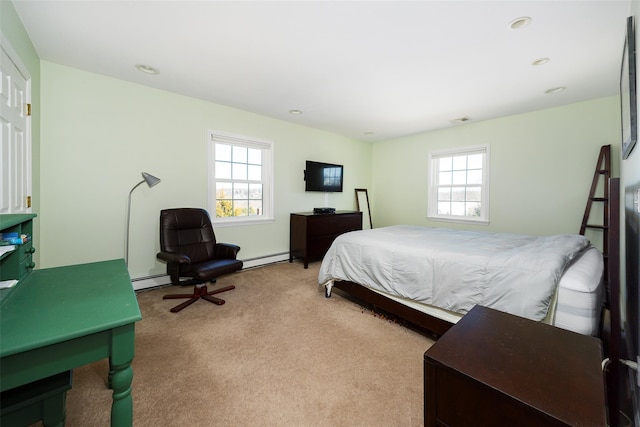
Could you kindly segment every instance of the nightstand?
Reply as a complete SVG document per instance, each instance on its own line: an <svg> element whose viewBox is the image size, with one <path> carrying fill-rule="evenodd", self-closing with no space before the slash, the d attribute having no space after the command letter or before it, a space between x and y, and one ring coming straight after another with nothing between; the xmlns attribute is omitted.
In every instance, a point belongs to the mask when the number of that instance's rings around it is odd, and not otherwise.
<svg viewBox="0 0 640 427"><path fill-rule="evenodd" d="M424 384L425 426L520 426L606 426L605 393L601 364L602 352L600 340L477 305L424 353Z"/></svg>

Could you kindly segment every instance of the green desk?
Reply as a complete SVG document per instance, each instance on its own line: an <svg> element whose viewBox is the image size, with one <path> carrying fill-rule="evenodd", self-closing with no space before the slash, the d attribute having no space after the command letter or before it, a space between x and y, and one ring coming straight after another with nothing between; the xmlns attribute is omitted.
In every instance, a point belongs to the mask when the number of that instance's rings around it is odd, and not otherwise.
<svg viewBox="0 0 640 427"><path fill-rule="evenodd" d="M133 372L131 366L134 355L135 322L141 320L141 314L124 259L46 269L36 270L19 282L15 289L0 305L0 392L109 357L110 364L109 384L113 391L113 400L111 412L111 426L132 426L133 406L131 392Z"/></svg>

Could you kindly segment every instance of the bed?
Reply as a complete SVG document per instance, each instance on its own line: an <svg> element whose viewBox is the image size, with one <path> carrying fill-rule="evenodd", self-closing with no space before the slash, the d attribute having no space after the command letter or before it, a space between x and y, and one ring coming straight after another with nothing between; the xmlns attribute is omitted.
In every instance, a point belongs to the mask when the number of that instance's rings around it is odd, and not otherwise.
<svg viewBox="0 0 640 427"><path fill-rule="evenodd" d="M479 304L587 335L599 335L604 296L602 255L584 236L574 235L536 236L479 232L442 228L399 225L343 234L334 241L321 263L318 280L325 288L326 296L330 298L333 288L337 288L434 333L441 335L475 305Z"/></svg>

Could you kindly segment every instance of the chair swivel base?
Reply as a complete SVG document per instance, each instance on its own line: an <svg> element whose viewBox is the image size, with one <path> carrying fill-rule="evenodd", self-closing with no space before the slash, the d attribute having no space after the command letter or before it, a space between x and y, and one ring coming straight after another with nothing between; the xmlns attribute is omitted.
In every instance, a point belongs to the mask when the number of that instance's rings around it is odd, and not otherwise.
<svg viewBox="0 0 640 427"><path fill-rule="evenodd" d="M176 313L197 301L197 300L201 298L214 304L218 305L222 305L226 302L219 298L211 296L213 295L230 290L235 289L233 285L217 289L209 292L205 283L195 285L192 294L172 294L164 295L162 299L183 299L187 298L188 300L170 309L170 312Z"/></svg>

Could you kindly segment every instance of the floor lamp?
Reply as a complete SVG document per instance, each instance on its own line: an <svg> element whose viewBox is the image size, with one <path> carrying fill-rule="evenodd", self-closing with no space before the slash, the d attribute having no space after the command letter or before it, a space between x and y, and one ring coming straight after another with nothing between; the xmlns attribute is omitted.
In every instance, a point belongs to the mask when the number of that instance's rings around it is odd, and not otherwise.
<svg viewBox="0 0 640 427"><path fill-rule="evenodd" d="M147 183L150 188L158 184L161 180L158 178L143 171L142 174L143 180L134 186L129 193L128 199L127 210L126 238L125 245L125 261L128 266L129 244L129 235L130 219L131 201L131 197L134 190L143 183Z"/></svg>

